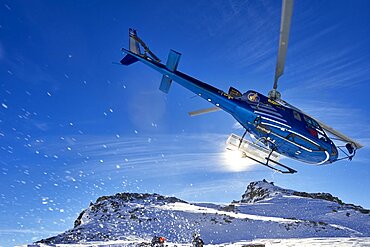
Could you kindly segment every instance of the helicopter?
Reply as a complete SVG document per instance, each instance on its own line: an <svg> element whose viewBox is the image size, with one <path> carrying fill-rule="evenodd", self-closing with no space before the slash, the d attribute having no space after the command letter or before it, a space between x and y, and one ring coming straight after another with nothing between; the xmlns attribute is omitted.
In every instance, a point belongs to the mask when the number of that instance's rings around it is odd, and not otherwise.
<svg viewBox="0 0 370 247"><path fill-rule="evenodd" d="M220 110L224 111L232 115L245 130L242 136L231 134L226 142L228 150L239 150L242 157L250 159L275 171L286 174L296 173L297 171L280 162L280 157L284 156L307 164L320 165L328 164L345 159L352 160L358 150L364 146L360 143L343 134L283 100L280 93L277 89L278 85L278 80L284 71L294 0L283 0L277 61L273 87L267 96L253 90L242 93L234 87L230 87L227 93L177 70L181 55L180 53L171 49L165 65L160 60L138 36L136 30L129 28L129 50L122 48L122 52L126 54L119 64L130 65L139 61L157 71L163 75L159 89L165 93L168 93L173 80L174 81L215 106L211 108L190 112L189 116L195 116ZM248 132L250 140L244 139ZM140 52L142 47L145 52Z"/></svg>

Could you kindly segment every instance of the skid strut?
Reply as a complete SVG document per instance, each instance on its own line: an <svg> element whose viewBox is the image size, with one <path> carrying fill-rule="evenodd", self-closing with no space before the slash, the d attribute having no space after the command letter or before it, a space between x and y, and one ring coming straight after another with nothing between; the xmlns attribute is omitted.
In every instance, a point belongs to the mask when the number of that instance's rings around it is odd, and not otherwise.
<svg viewBox="0 0 370 247"><path fill-rule="evenodd" d="M271 169L284 174L293 174L297 172L297 171L279 162L275 161L271 159L270 160L270 155L271 155L273 151L272 150L270 154L266 159L266 163L264 163L254 158L249 156L244 152L243 151L244 155L242 156L250 159L254 161ZM271 162L275 164L277 166L277 167L269 165L269 162ZM278 167L282 167L282 168L286 170L284 170L277 168Z"/></svg>

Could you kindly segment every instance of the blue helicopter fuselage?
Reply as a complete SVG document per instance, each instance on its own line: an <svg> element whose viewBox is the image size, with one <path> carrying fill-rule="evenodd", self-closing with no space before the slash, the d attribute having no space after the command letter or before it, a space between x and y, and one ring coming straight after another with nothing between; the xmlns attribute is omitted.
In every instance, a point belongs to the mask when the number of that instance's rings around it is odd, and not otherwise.
<svg viewBox="0 0 370 247"><path fill-rule="evenodd" d="M338 157L338 151L334 144L325 133L317 122L308 116L287 106L281 104L257 92L252 90L238 96L232 95L183 73L176 70L179 57L178 53L171 51L166 65L156 61L146 56L136 54L128 50L124 49L122 50L129 55L120 62L127 65L137 61L140 61L164 75L161 84L161 91L168 92L172 80L230 114L252 135L260 142L267 146L272 150L280 154L306 163L318 165L330 163L334 162ZM176 62L171 61L175 58Z"/></svg>

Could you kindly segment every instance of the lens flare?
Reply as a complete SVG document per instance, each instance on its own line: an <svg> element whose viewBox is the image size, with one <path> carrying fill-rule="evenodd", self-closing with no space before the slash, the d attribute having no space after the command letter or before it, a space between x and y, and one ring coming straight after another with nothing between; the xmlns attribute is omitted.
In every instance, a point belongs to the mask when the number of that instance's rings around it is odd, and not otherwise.
<svg viewBox="0 0 370 247"><path fill-rule="evenodd" d="M224 165L226 170L232 172L239 172L252 170L255 166L257 164L253 161L247 158L243 158L243 152L242 152L238 150L226 150L223 154Z"/></svg>

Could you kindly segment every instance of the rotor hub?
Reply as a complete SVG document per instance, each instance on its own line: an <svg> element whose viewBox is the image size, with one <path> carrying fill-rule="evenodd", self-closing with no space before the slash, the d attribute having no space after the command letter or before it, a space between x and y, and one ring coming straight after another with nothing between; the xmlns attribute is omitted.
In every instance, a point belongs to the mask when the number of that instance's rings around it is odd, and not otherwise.
<svg viewBox="0 0 370 247"><path fill-rule="evenodd" d="M272 89L270 92L269 90L268 97L273 100L277 100L281 99L281 93L275 89Z"/></svg>

